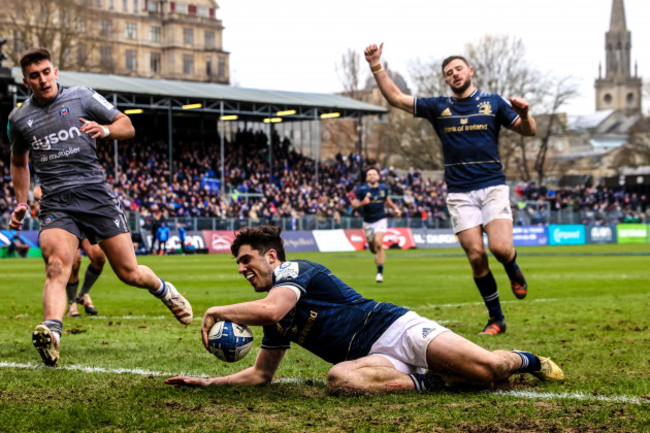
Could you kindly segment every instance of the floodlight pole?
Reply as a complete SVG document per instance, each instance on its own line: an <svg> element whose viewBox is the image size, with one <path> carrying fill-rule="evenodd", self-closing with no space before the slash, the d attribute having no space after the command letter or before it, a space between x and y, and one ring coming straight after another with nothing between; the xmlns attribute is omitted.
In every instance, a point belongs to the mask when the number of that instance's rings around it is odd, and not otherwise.
<svg viewBox="0 0 650 433"><path fill-rule="evenodd" d="M118 175L118 140L114 138L113 142L114 152L114 186L119 182ZM113 93L113 105L117 107L117 95Z"/></svg>
<svg viewBox="0 0 650 433"><path fill-rule="evenodd" d="M224 145L225 125L224 120L220 120L219 124L220 126L219 134L220 138L220 166L221 174L220 178L221 182L220 188L221 196L225 198L225 177L224 173L225 169L224 156ZM222 119L224 115L224 105L223 101L220 101L220 119Z"/></svg>
<svg viewBox="0 0 650 433"><path fill-rule="evenodd" d="M168 136L169 170L169 187L172 183L173 170L172 163L173 165L172 156L172 144L173 138L172 133L173 135L172 120L172 101L171 96L169 100L168 111Z"/></svg>

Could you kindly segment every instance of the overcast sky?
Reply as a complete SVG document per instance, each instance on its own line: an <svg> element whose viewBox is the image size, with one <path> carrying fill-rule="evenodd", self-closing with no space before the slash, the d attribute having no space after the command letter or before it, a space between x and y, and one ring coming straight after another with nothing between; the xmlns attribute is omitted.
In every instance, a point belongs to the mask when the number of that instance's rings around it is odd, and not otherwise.
<svg viewBox="0 0 650 433"><path fill-rule="evenodd" d="M419 0L330 0L326 2L309 0L217 0L219 7L217 14L224 24L223 48L230 53L231 83L242 87L324 93L338 92L343 89L335 68L349 48L361 52L370 43L385 42L383 58L408 80L408 65L410 61L440 59L452 54L463 53L466 43L474 43L487 33L515 36L522 40L526 48L526 59L541 71L557 76L572 76L580 86L581 95L565 108L571 114L587 114L595 111L594 81L598 74L598 66L605 61L604 39L610 23L612 0L465 0L461 1ZM650 0L624 0L627 26L632 33L632 71L637 61L639 75L646 81L650 80Z"/></svg>

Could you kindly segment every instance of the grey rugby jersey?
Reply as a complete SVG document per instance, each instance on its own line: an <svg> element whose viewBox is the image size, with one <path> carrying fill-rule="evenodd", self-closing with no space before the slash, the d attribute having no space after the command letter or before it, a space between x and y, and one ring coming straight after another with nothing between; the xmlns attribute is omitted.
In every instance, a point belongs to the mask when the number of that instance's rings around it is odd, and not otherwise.
<svg viewBox="0 0 650 433"><path fill-rule="evenodd" d="M105 176L98 159L96 149L96 140L80 130L82 123L79 118L96 121L101 124L111 124L119 111L103 97L88 87L63 88L59 85L59 92L54 101L44 106L38 105L32 96L21 106L14 109L8 117L8 132L12 153L19 154L30 153L32 163L45 195L73 188L82 185L101 183L105 181Z"/></svg>

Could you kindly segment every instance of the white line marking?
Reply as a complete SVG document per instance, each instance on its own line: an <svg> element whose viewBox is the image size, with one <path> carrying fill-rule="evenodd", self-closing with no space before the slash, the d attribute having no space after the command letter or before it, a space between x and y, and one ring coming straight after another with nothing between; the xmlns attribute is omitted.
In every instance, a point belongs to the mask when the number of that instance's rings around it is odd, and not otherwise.
<svg viewBox="0 0 650 433"><path fill-rule="evenodd" d="M485 391L485 393L531 399L544 400L573 400L592 401L613 402L637 404L650 404L650 400L644 397L625 396L611 396L586 394L581 392L563 393L543 393L531 391L522 391L514 390L510 391L499 390L495 391ZM211 376L203 374L162 372L140 369L128 369L124 368L110 369L99 367L95 367L75 365L63 365L52 369L57 370L79 371L87 373L130 374L149 376L189 376L207 378ZM296 377L283 377L274 380L273 382L282 384L286 383L290 384L315 383L322 385L326 384L323 378L315 378L307 379ZM41 364L37 365L6 362L0 362L0 368L39 369L45 369L50 368Z"/></svg>

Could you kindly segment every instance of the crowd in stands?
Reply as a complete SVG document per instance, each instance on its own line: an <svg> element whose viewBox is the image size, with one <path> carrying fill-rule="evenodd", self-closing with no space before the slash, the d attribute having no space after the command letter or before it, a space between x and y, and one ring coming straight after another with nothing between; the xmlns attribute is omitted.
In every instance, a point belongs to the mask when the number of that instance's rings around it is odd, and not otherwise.
<svg viewBox="0 0 650 433"><path fill-rule="evenodd" d="M238 131L231 141L226 141L224 152L224 186L229 195L220 195L221 165L219 143L200 141L178 141L173 148L173 169L170 174L168 146L166 140L139 139L120 143L117 154L118 178L114 173L115 161L112 141L98 143L98 154L107 174L107 179L113 186L125 209L136 211L147 221L160 220L176 217L205 217L232 218L244 221L260 222L311 215L335 219L354 215L351 205L362 168L373 165L373 161L361 158L358 154L337 155L333 162L317 162L293 150L288 140L274 134L270 167L266 133L249 131ZM619 221L639 221L647 217L648 199L646 194L600 187L579 187L551 188L522 183L513 189L514 210L529 216L529 223L547 223L542 216L545 209L583 211L590 223L597 223L600 215L607 212L619 212ZM426 178L416 169L401 175L391 168L381 170L382 181L388 185L395 202L402 207L402 217L444 221L448 219L445 201L446 189L443 181ZM10 215L13 197L9 168L9 145L1 147L0 212L4 218ZM523 219L516 219L514 223L524 223Z"/></svg>

